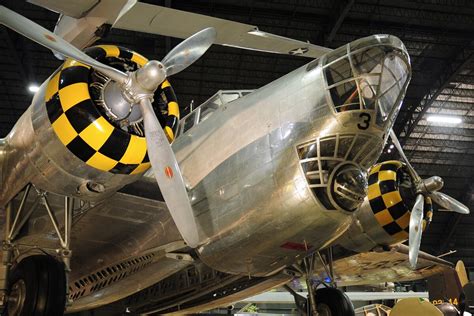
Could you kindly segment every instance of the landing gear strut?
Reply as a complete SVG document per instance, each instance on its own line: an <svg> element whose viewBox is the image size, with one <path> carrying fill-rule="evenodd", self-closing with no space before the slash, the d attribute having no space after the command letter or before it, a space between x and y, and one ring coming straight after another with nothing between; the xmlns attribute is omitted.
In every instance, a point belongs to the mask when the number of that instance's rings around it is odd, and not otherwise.
<svg viewBox="0 0 474 316"><path fill-rule="evenodd" d="M70 235L72 223L73 205L73 199L69 197L64 197L64 220L61 227L48 201L47 193L37 189L29 183L23 191L18 208L15 211L13 201L9 202L6 208L6 218L4 230L4 240L2 250L2 262L0 266L0 314L11 316L59 316L64 314L68 293L68 274L70 270L70 260L71 256L70 243ZM17 237L40 204L44 206L59 241L59 247L55 249L38 248L34 245L18 244ZM36 193L33 203L27 208L27 200L31 191ZM31 251L35 254L27 256ZM59 257L60 261L54 258Z"/></svg>
<svg viewBox="0 0 474 316"><path fill-rule="evenodd" d="M333 275L332 258L332 251L329 249L327 253L328 263L323 257L319 251L312 254L303 259L302 263L292 267L298 272L298 275L305 278L309 296L305 298L297 293L287 285L283 287L295 297L295 302L299 311L308 316L355 316L353 305L347 296L340 290L336 288ZM319 259L330 279L329 284L321 282L315 286L312 279L314 273L314 269L316 258L320 258ZM326 287L316 289L321 284Z"/></svg>

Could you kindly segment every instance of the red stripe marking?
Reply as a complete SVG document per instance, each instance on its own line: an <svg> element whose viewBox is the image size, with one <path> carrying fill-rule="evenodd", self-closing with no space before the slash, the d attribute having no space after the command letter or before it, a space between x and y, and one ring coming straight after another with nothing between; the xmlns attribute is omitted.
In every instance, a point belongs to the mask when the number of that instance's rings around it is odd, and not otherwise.
<svg viewBox="0 0 474 316"><path fill-rule="evenodd" d="M45 38L53 42L56 42L56 39L50 35L48 34L44 34Z"/></svg>
<svg viewBox="0 0 474 316"><path fill-rule="evenodd" d="M312 246L308 244L306 247L306 245L302 243L291 242L287 242L283 244L279 247L286 249L300 251L307 251L307 250L312 248Z"/></svg>
<svg viewBox="0 0 474 316"><path fill-rule="evenodd" d="M166 176L170 179L172 179L174 175L173 172L172 168L168 166L167 166L164 171Z"/></svg>

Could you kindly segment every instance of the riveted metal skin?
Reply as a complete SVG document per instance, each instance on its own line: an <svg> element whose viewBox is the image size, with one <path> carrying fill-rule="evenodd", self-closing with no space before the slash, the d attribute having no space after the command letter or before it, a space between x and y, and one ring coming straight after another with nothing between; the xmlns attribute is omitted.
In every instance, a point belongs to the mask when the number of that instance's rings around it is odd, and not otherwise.
<svg viewBox="0 0 474 316"><path fill-rule="evenodd" d="M89 91L90 75L91 71L90 67L73 60L68 59L40 88L31 105L5 140L5 150L13 150L13 154L8 155L7 167L13 170L3 182L5 188L0 195L0 203L4 204L29 181L47 191L67 195L75 195L87 199L97 200L104 198L126 184L137 180L150 166L147 155L145 138L127 132L111 124L98 109L91 98ZM86 49L89 55L104 62L108 59L118 58L130 61L140 67L148 61L145 57L121 47L110 45L102 45ZM167 112L165 132L169 140L173 141L179 117L179 108L172 88L166 79L158 90L157 97L164 93L167 106ZM105 191L100 194L93 192L79 192L78 188L90 181L99 183L105 186ZM27 176L33 179L28 181Z"/></svg>

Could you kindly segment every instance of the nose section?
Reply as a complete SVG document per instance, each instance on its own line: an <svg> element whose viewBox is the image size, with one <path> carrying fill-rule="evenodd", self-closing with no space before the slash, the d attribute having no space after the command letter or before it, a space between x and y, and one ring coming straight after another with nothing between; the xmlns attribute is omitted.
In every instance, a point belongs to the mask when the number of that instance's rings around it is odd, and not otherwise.
<svg viewBox="0 0 474 316"><path fill-rule="evenodd" d="M384 128L391 127L401 105L411 75L410 60L404 44L397 38L389 35L373 35L350 43L328 54L323 62L324 72L328 91L336 113L358 110L374 110L376 117L375 122L378 127Z"/></svg>

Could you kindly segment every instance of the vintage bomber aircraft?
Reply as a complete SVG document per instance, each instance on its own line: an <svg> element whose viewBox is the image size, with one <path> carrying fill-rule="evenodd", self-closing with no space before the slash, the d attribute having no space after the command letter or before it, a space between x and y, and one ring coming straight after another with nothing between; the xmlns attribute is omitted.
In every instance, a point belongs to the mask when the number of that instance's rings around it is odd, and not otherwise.
<svg viewBox="0 0 474 316"><path fill-rule="evenodd" d="M391 35L375 35L352 42L334 51L265 33L252 26L124 0L117 10L104 10L104 2L37 0L33 2L63 13L54 34L2 6L0 10L1 23L69 59L40 87L27 111L0 145L2 225L4 232L1 272L2 306L6 315L54 315L96 308L107 304L118 313L145 314L204 310L229 303L283 284L293 295L302 313L325 315L353 315L352 303L335 286L422 278L450 267L450 263L419 251L422 230L431 219L431 198L444 209L468 214L468 208L438 191L443 184L439 176L422 180L407 160L391 129L405 94L411 73L409 57L402 41ZM201 56L214 41L220 44L281 53L297 53L320 58L255 91L220 92L184 118L178 126L179 109L167 77L182 70ZM86 49L86 55L68 42L82 48L96 41L100 29L112 19L113 26L128 25L129 29L184 37L200 28L209 27L193 35L172 50L160 63L118 46L104 45ZM154 18L185 17L191 26L177 33L164 29L152 31ZM390 134L404 160L376 163ZM305 277L309 289L308 299L298 296L288 284L296 277Z"/></svg>

